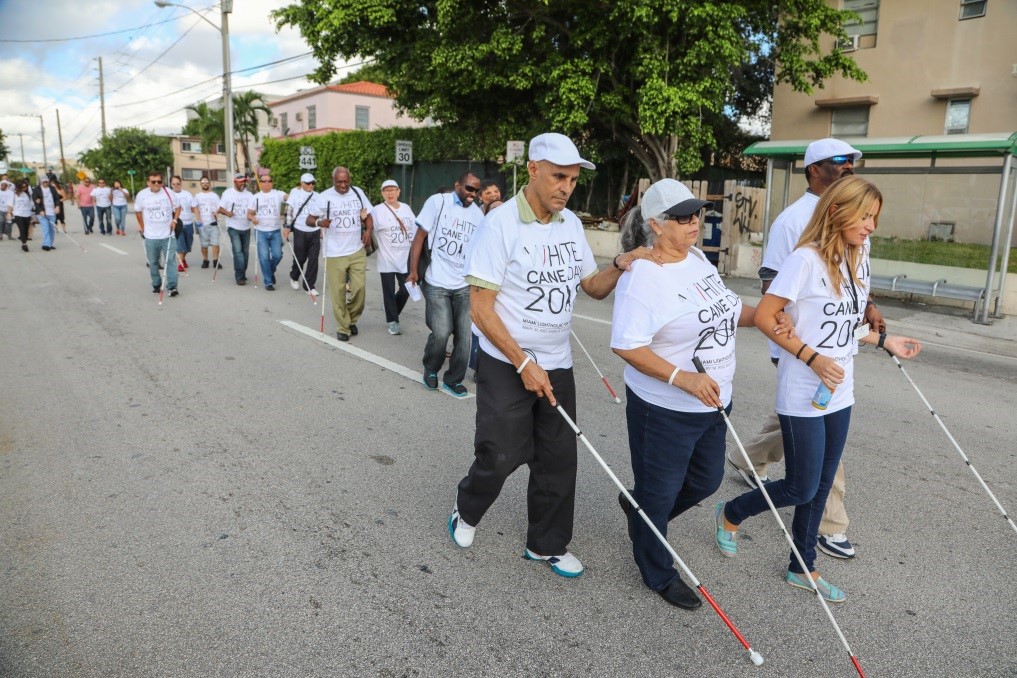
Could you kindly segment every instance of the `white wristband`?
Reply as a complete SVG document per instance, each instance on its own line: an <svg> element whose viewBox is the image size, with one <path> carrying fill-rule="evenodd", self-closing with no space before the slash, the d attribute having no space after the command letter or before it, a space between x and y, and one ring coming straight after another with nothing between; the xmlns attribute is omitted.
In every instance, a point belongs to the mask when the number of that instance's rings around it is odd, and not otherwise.
<svg viewBox="0 0 1017 678"><path fill-rule="evenodd" d="M678 373L679 373L680 369L679 367L675 367L668 380L669 385L673 385L673 382Z"/></svg>
<svg viewBox="0 0 1017 678"><path fill-rule="evenodd" d="M521 374L525 368L528 363L532 361L532 357L528 355L520 365L517 370L517 374Z"/></svg>

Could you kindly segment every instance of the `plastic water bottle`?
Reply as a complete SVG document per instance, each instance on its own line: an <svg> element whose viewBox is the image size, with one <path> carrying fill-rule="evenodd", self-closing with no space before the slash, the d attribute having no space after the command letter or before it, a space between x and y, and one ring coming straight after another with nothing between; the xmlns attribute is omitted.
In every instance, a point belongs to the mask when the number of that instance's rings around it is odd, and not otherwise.
<svg viewBox="0 0 1017 678"><path fill-rule="evenodd" d="M811 403L813 407L819 410L826 410L832 398L832 391L821 381L813 398Z"/></svg>

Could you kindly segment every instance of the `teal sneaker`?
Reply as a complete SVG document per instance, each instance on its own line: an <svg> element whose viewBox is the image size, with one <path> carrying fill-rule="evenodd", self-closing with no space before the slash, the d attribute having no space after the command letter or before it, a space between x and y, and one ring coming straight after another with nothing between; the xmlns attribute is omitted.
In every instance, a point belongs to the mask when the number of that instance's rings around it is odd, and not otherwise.
<svg viewBox="0 0 1017 678"><path fill-rule="evenodd" d="M834 603L842 603L846 601L846 593L838 587L819 577L814 582L818 591L827 602ZM811 592L814 590L808 581L808 575L799 574L788 570L786 577L786 582L792 586L807 590Z"/></svg>
<svg viewBox="0 0 1017 678"><path fill-rule="evenodd" d="M715 506L716 538L716 542L722 554L728 557L733 557L737 555L737 532L726 530L724 526L724 502L717 502Z"/></svg>

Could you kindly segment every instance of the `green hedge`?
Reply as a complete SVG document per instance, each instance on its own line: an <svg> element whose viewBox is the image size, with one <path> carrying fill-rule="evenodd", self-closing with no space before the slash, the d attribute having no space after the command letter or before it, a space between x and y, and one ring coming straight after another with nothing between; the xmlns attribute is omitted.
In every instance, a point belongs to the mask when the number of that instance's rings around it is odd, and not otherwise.
<svg viewBox="0 0 1017 678"><path fill-rule="evenodd" d="M312 146L315 150L317 169L312 172L316 177L319 190L324 190L331 186L331 170L337 166L345 166L350 170L352 182L366 191L371 199L381 201L380 184L389 176L394 160L396 139L412 141L414 162L439 162L451 160L494 160L504 153L504 142L498 142L496 147L485 148L475 137L456 132L454 128L445 126L420 128L390 128L373 131L359 131L337 132L319 136L309 136L296 139L267 139L258 164L271 170L276 188L286 190L297 185L302 171L299 166L300 146Z"/></svg>

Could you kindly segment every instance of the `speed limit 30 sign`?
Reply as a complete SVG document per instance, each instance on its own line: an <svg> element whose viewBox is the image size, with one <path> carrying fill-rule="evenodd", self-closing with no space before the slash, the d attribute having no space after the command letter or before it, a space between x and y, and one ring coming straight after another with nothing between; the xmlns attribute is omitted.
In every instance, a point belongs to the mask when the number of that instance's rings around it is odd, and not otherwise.
<svg viewBox="0 0 1017 678"><path fill-rule="evenodd" d="M395 145L395 164L400 165L413 165L413 146L412 141L400 140L396 140Z"/></svg>

